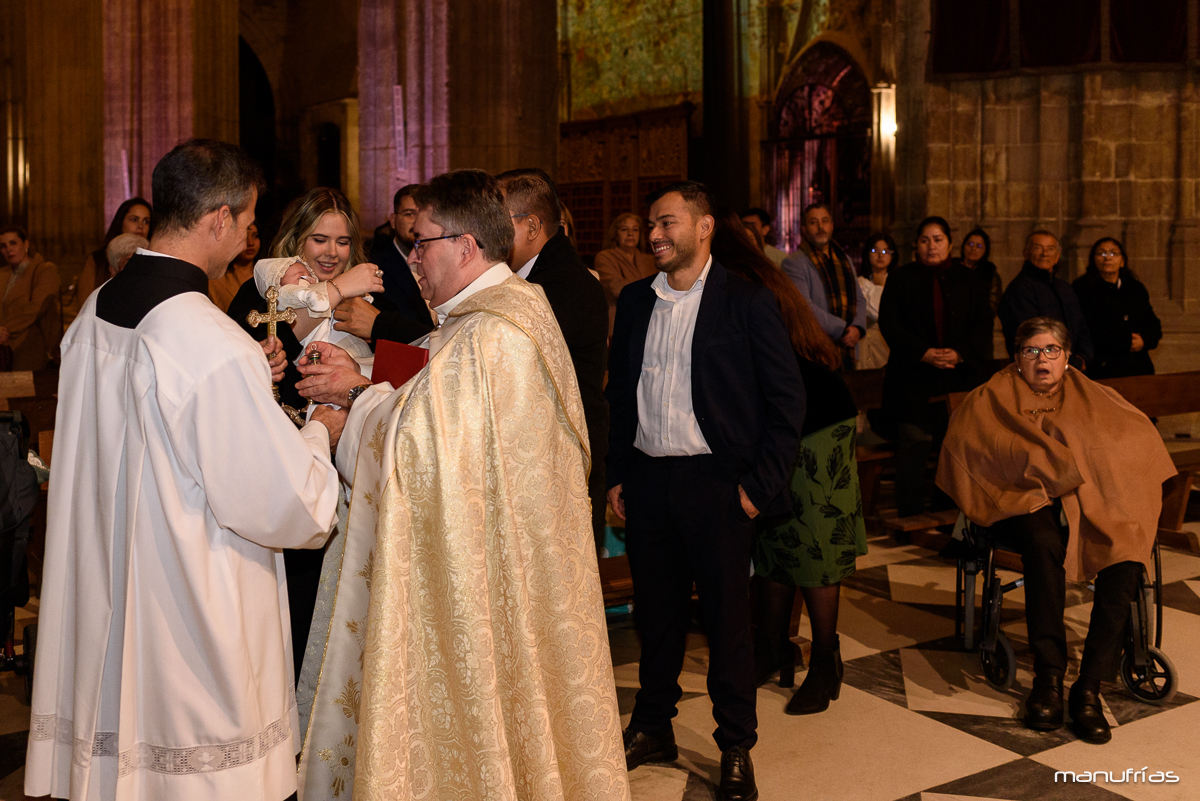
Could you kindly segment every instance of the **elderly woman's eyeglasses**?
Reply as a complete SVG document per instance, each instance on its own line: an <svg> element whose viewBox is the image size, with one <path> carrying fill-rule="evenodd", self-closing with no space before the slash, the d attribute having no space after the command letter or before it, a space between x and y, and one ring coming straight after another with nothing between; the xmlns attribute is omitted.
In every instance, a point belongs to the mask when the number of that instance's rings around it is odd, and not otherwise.
<svg viewBox="0 0 1200 801"><path fill-rule="evenodd" d="M1063 348L1057 345L1050 345L1042 348L1034 347L1025 347L1020 350L1020 354L1025 360L1032 361L1037 359L1040 354L1044 354L1049 360L1056 360L1063 354Z"/></svg>

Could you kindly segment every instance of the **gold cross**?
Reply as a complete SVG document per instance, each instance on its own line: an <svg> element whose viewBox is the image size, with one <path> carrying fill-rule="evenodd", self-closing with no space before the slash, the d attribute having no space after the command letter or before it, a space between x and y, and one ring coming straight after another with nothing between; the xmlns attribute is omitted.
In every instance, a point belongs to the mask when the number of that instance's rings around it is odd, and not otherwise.
<svg viewBox="0 0 1200 801"><path fill-rule="evenodd" d="M278 287L272 286L266 290L265 296L268 303L268 311L264 314L254 310L248 314L247 321L252 328L256 328L261 323L266 323L268 338L277 337L277 326L278 322L294 323L296 319L296 311L292 308L288 308L282 311L278 311L277 306L279 291ZM273 396L290 419L299 427L303 427L305 423L304 418L299 411L282 402L277 384L272 383Z"/></svg>
<svg viewBox="0 0 1200 801"><path fill-rule="evenodd" d="M261 313L256 310L250 312L246 320L252 328L256 328L260 323L267 323L268 338L276 336L278 322L294 323L296 319L296 310L290 307L281 312L277 310L277 304L279 291L277 287L272 286L267 289L265 296L268 303L268 310L266 314Z"/></svg>

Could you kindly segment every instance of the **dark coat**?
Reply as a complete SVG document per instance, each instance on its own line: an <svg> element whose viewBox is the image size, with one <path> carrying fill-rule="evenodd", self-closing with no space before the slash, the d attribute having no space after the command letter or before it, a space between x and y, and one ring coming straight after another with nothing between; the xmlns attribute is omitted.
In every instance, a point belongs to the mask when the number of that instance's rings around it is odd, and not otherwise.
<svg viewBox="0 0 1200 801"><path fill-rule="evenodd" d="M729 479L740 484L755 507L763 514L781 514L790 510L790 499L784 490L795 467L805 412L805 388L777 301L771 291L730 274L714 260L703 289L692 341L692 405L700 431ZM606 393L610 403L612 424L608 462L608 487L624 483L632 456L638 427L637 390L641 375L648 329L657 297L650 277L628 284L618 299Z"/></svg>
<svg viewBox="0 0 1200 801"><path fill-rule="evenodd" d="M369 261L377 265L383 273L384 296L393 304L400 316L421 324L427 326L426 331L432 330L432 320L430 312L420 294L420 290L406 259L398 249L393 238L379 238L370 254Z"/></svg>
<svg viewBox="0 0 1200 801"><path fill-rule="evenodd" d="M593 475L603 471L608 447L609 411L603 392L605 370L607 362L608 308L603 289L581 260L568 238L560 232L544 245L527 280L542 287L561 330L574 364L588 430Z"/></svg>
<svg viewBox="0 0 1200 801"><path fill-rule="evenodd" d="M905 423L926 424L931 421L929 399L951 392L967 391L981 384L991 375L993 314L989 300L990 276L985 279L962 264L953 264L939 271L915 261L890 273L880 303L879 322L880 330L890 349L883 387L883 417L888 424ZM953 348L964 360L952 369L945 370L921 361L929 348ZM943 336L939 343L934 313L934 280L940 280L943 302Z"/></svg>
<svg viewBox="0 0 1200 801"><path fill-rule="evenodd" d="M1048 317L1063 322L1067 328L1073 343L1072 352L1089 366L1093 358L1093 348L1087 324L1075 293L1068 283L1026 261L1021 271L1013 280L1005 291L997 313L1001 321L1007 350L1010 356L1014 354L1014 341L1017 328L1025 321L1037 317Z"/></svg>
<svg viewBox="0 0 1200 801"><path fill-rule="evenodd" d="M1121 286L1107 282L1097 273L1087 273L1072 284L1091 335L1094 354L1088 366L1088 377L1095 379L1154 374L1155 370L1149 352L1157 346L1162 336L1161 322L1154 312L1145 286L1127 269L1121 269ZM1139 334L1144 342L1144 348L1137 352L1130 351L1133 333Z"/></svg>

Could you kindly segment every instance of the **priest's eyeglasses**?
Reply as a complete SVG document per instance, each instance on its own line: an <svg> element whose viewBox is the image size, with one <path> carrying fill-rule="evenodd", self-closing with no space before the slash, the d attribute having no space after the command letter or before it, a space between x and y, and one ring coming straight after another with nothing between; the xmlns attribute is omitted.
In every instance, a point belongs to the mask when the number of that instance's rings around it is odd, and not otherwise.
<svg viewBox="0 0 1200 801"><path fill-rule="evenodd" d="M446 235L421 239L420 238L414 239L413 248L419 259L423 254L424 246L428 243L440 240L458 238L464 234L455 234L453 235Z"/></svg>
<svg viewBox="0 0 1200 801"><path fill-rule="evenodd" d="M1050 345L1042 348L1034 347L1025 347L1020 350L1021 357L1028 361L1033 361L1037 359L1040 354L1044 354L1051 361L1056 360L1063 354L1063 348L1057 345Z"/></svg>

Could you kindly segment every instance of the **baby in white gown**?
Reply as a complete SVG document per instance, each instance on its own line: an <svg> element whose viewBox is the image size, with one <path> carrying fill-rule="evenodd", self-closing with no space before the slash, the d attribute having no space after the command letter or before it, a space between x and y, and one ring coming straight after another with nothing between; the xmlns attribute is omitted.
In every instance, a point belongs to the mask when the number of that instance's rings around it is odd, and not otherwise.
<svg viewBox="0 0 1200 801"><path fill-rule="evenodd" d="M369 380L374 360L373 353L366 342L351 333L334 329L327 282L318 282L303 260L296 258L272 258L260 260L255 266L254 275L257 289L264 298L269 287L274 286L279 288L277 307L281 309L292 308L312 318L324 318L301 340L302 350L294 361L298 364L310 343L319 341L337 345L346 351L359 365L360 372ZM370 303L373 299L365 292L356 292L347 286L345 297L363 296ZM340 293L343 287L340 281L337 287Z"/></svg>

